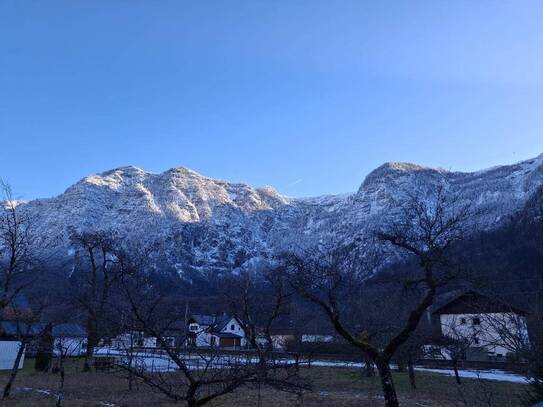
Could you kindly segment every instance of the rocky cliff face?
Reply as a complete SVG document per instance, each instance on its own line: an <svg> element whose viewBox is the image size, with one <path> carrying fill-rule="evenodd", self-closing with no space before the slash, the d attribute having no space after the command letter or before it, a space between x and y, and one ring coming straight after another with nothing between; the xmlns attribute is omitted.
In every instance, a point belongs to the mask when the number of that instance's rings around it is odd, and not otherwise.
<svg viewBox="0 0 543 407"><path fill-rule="evenodd" d="M344 240L362 234L372 225L379 224L385 212L393 211L402 201L407 193L423 196L439 185L449 194L458 194L483 211L477 222L481 227L492 228L508 217L520 211L538 195L543 183L543 156L509 166L503 166L472 173L451 172L402 163L387 163L370 173L356 193L304 199L288 199L271 188L257 188L211 179L185 168L175 168L160 174L149 173L134 167L124 167L84 178L57 197L32 201L22 204L22 209L31 212L37 219L41 237L50 249L65 255L70 250L69 230L113 230L123 236L146 242L159 242L163 248L162 261L182 278L191 279L197 274L229 272L239 267L254 266L286 247L311 245L317 242Z"/></svg>

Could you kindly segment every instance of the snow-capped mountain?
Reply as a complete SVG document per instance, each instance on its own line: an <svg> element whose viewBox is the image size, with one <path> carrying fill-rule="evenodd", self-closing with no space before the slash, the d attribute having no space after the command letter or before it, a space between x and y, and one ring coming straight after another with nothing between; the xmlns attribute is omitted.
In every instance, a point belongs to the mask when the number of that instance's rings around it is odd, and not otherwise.
<svg viewBox="0 0 543 407"><path fill-rule="evenodd" d="M471 173L452 172L403 163L387 163L376 169L365 178L357 192L350 194L299 199L286 198L270 187L256 189L245 185L211 179L186 168L175 168L159 174L149 173L134 167L125 167L86 177L55 198L34 200L19 205L38 219L37 227L43 240L51 249L66 254L70 248L69 236L70 230L95 230L116 231L120 235L147 242L159 242L164 251L162 260L183 277L191 273L214 273L231 270L263 261L284 248L307 245L329 240L344 240L364 232L371 225L378 224L384 215L398 205L406 191L422 195L439 185L448 193L459 195L485 211L478 222L482 227L491 228L522 209L543 187L543 155L534 159L514 164Z"/></svg>

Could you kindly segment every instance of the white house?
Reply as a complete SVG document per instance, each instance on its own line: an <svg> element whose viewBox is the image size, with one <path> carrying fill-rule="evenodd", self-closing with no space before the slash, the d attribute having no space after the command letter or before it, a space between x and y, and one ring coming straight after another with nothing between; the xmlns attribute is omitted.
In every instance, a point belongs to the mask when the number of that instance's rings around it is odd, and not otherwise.
<svg viewBox="0 0 543 407"><path fill-rule="evenodd" d="M520 310L501 301L471 290L454 297L432 312L438 319L442 336L448 339L465 345L466 353L478 354L477 358L498 359L503 358L518 351L520 343L528 343L528 332L524 313Z"/></svg>
<svg viewBox="0 0 543 407"><path fill-rule="evenodd" d="M224 315L208 315L194 314L189 318L187 326L187 345L199 347L217 347L226 348L245 347L247 343L245 330L242 321L233 316Z"/></svg>

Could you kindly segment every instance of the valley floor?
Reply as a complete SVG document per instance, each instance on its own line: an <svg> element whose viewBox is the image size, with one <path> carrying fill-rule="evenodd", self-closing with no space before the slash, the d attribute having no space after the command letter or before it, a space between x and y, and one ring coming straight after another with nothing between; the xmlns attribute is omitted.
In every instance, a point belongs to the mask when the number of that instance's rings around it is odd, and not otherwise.
<svg viewBox="0 0 543 407"><path fill-rule="evenodd" d="M520 406L519 398L527 388L524 384L476 379L464 379L463 384L459 387L451 377L433 372L419 371L417 375L417 390L411 390L406 373L395 372L394 378L402 406L410 407L487 406ZM65 399L62 405L68 407L113 406L140 407L174 405L163 396L152 392L142 383L137 384L132 391L128 390L127 380L121 376L107 373L80 373L81 360L71 360L67 370L65 388ZM303 374L313 382L313 391L306 393L303 397L303 405L311 407L383 406L383 402L378 379L362 377L361 370L354 368L314 367L303 369ZM54 406L56 390L59 382L59 375L37 373L33 371L34 360L26 360L25 367L17 378L13 394L10 399L0 402L0 406L28 407L39 406ZM261 399L261 406L291 406L300 405L300 401L296 397L271 390L262 389L260 394L255 390L241 389L235 393L214 402L211 406L220 407L234 406L239 407L256 406ZM0 376L0 385L4 385L7 380L7 373L3 372Z"/></svg>

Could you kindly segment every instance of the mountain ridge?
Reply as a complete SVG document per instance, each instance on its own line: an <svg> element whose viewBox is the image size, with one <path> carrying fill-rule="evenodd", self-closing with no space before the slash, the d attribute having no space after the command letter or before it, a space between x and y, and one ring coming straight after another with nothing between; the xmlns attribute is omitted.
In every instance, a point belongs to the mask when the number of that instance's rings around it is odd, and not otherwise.
<svg viewBox="0 0 543 407"><path fill-rule="evenodd" d="M114 231L125 237L145 242L158 242L163 249L162 260L179 275L203 272L222 273L269 259L279 251L296 246L311 246L318 243L346 241L368 233L372 227L381 222L384 214L394 210L404 198L407 191L423 196L438 186L451 194L461 194L464 200L484 211L485 215L476 220L485 228L491 228L520 210L543 185L543 154L535 158L510 165L473 172L454 172L406 163L385 163L367 175L356 192L307 198L289 198L270 187L254 188L244 184L210 178L184 167L172 168L160 173L153 173L134 166L124 166L82 178L58 196L21 203L20 207L37 218L40 238L47 246L61 254L70 252L70 231Z"/></svg>

